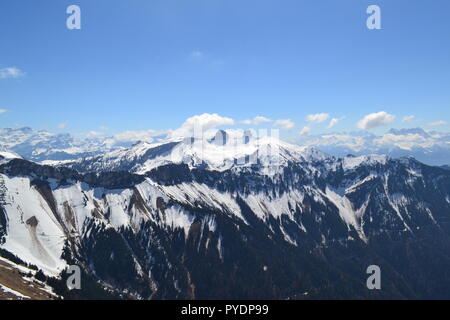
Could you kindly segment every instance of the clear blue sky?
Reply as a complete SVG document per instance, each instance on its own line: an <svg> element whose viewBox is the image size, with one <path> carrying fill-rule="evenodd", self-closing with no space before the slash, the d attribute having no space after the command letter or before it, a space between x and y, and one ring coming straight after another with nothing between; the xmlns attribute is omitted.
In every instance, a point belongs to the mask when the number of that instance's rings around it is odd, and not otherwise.
<svg viewBox="0 0 450 320"><path fill-rule="evenodd" d="M30 1L20 0L2 0L0 4L0 68L16 67L24 73L22 77L0 79L0 108L9 110L0 115L0 127L29 126L34 128L78 133L106 126L112 131L177 128L187 117L205 112L214 113L240 120L260 115L273 119L290 119L296 123L296 130L302 127L308 114L323 112L335 117L346 117L333 130L354 130L356 122L368 113L385 111L396 116L393 127L406 126L401 120L406 115L416 115L416 122L408 126L422 125L440 120L450 121L450 0L371 0L244 0L85 0L81 1L49 0ZM382 30L367 30L366 25L366 8L371 4L380 5L382 12ZM80 5L82 12L82 30L66 29L66 7L71 4ZM65 129L56 129L60 123L68 123Z"/></svg>

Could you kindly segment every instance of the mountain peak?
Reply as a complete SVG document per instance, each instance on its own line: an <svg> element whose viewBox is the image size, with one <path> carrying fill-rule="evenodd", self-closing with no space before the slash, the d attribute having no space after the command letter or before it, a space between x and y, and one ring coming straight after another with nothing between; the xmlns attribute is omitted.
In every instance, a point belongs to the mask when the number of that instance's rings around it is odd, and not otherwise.
<svg viewBox="0 0 450 320"><path fill-rule="evenodd" d="M16 153L5 149L2 150L0 147L0 162L7 161L18 158L21 159L22 157Z"/></svg>
<svg viewBox="0 0 450 320"><path fill-rule="evenodd" d="M254 165L265 167L284 166L291 162L304 162L322 160L330 157L326 154L311 147L303 147L284 142L275 137L264 135L258 136L249 131L233 130L219 130L215 132L210 132L202 137L172 138L156 143L140 143L128 148L114 151L101 156L96 156L83 160L77 160L73 162L73 167L81 171L116 170L126 170L141 174L163 165L170 164L186 164L190 167L200 167L218 171L222 171L237 167L248 167Z"/></svg>
<svg viewBox="0 0 450 320"><path fill-rule="evenodd" d="M397 135L401 135L416 134L425 137L429 137L430 135L422 128L418 127L416 128L412 128L394 129L395 128L390 129L388 133L391 134Z"/></svg>
<svg viewBox="0 0 450 320"><path fill-rule="evenodd" d="M226 131L222 130L218 130L215 135L210 141L210 142L220 146L226 145L229 137Z"/></svg>

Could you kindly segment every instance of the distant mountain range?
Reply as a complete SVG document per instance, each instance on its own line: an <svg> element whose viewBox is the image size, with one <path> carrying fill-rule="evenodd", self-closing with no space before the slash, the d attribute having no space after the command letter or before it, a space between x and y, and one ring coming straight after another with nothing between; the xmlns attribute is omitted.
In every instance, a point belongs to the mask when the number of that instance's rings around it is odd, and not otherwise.
<svg viewBox="0 0 450 320"><path fill-rule="evenodd" d="M374 135L366 132L338 133L325 134L304 138L299 144L306 147L311 147L337 157L344 157L348 155L384 154L394 158L406 157L413 157L422 162L431 165L450 165L450 133L428 132L419 127L410 129L392 129L387 133L381 136ZM103 154L116 150L122 150L142 141L148 143L152 143L166 141L169 136L164 133L150 135L134 135L118 138L114 136L95 136L80 138L75 138L69 134L55 134L43 130L35 131L28 127L21 128L8 128L0 129L0 150L16 152L26 159L38 162L72 160Z"/></svg>
<svg viewBox="0 0 450 320"><path fill-rule="evenodd" d="M9 152L0 152L0 255L18 268L28 268L28 281L40 281L51 288L52 295L67 298L190 299L261 299L450 298L450 277L445 276L450 268L450 171L446 168L426 165L410 157L396 159L386 155L349 156L336 158L314 148L289 144L271 137L255 137L248 132L220 131L205 137L170 138L150 143L142 142L102 154L43 165ZM83 273L82 290L67 291L65 267L74 264L80 266ZM382 271L382 290L369 290L366 285L368 265L379 265Z"/></svg>
<svg viewBox="0 0 450 320"><path fill-rule="evenodd" d="M69 134L54 134L43 130L39 131L35 131L28 127L22 128L8 128L0 129L0 149L13 151L19 154L24 158L35 161L76 159L77 158L97 154L102 151L109 150L100 139L85 139L78 141Z"/></svg>
<svg viewBox="0 0 450 320"><path fill-rule="evenodd" d="M431 165L450 165L450 133L445 133L433 131L428 132L420 128L412 128L410 129L392 129L385 134L380 136L365 132L337 133L333 133L307 137L301 141L301 145L311 146L338 157L342 157L349 154L362 155L374 153L379 154L385 154L395 158L408 156L413 157L422 162Z"/></svg>

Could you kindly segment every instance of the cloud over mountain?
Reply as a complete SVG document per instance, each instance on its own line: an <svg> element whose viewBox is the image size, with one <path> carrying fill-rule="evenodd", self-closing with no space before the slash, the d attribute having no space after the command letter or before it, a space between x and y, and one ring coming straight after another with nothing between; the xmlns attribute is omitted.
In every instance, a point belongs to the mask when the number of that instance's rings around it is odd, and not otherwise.
<svg viewBox="0 0 450 320"><path fill-rule="evenodd" d="M311 114L307 116L307 120L308 122L317 123L321 123L327 120L330 116L329 114L325 113L319 113L317 114Z"/></svg>
<svg viewBox="0 0 450 320"><path fill-rule="evenodd" d="M250 125L258 125L264 123L271 122L272 120L263 116L257 116L251 119L247 119L242 121L243 124Z"/></svg>
<svg viewBox="0 0 450 320"><path fill-rule="evenodd" d="M288 130L293 128L295 125L295 124L292 120L288 119L278 119L280 120L276 120L274 126L275 124L275 128L276 127Z"/></svg>
<svg viewBox="0 0 450 320"><path fill-rule="evenodd" d="M394 121L395 117L395 116L384 111L380 111L382 112L372 113L367 115L357 123L357 127L364 130L367 130L381 126L386 125Z"/></svg>
<svg viewBox="0 0 450 320"><path fill-rule="evenodd" d="M214 128L227 125L235 125L235 120L231 118L221 116L215 113L214 114L204 113L205 114L197 115L193 116L185 120L181 127L173 131L171 135L174 137L179 136L192 136L195 130L201 130L203 131Z"/></svg>

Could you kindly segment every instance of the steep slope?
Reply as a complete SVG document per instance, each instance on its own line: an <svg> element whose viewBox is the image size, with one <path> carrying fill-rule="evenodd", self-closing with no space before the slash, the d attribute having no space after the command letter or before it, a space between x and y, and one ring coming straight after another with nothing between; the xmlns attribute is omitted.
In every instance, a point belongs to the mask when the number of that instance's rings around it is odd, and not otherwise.
<svg viewBox="0 0 450 320"><path fill-rule="evenodd" d="M59 297L52 292L52 288L36 278L37 271L28 267L15 263L7 259L0 257L0 300L49 300L58 299Z"/></svg>

